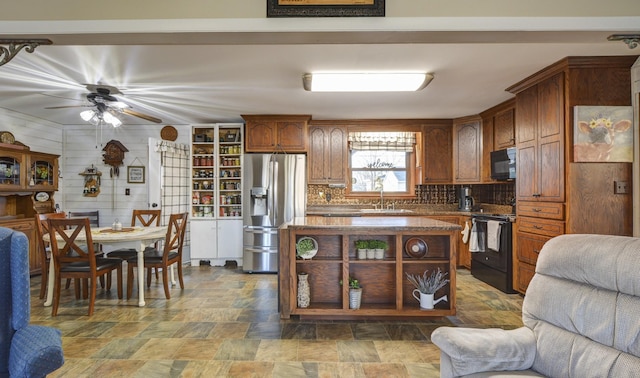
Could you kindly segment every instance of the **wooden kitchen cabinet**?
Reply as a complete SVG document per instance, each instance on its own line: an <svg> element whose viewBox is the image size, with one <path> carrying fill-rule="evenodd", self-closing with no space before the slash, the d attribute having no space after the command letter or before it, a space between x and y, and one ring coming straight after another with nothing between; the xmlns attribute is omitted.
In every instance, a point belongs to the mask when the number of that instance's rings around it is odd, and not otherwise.
<svg viewBox="0 0 640 378"><path fill-rule="evenodd" d="M494 128L493 133L494 138L493 143L493 150L498 150L516 146L515 145L515 101L513 100L508 102L513 106L495 115L493 124Z"/></svg>
<svg viewBox="0 0 640 378"><path fill-rule="evenodd" d="M431 220L408 217L403 226L382 229L378 226L371 226L360 220L355 222L350 218L333 218L329 221L325 218L305 218L306 225L296 224L279 229L280 245L279 285L281 318L288 319L292 314L301 318L350 319L369 317L425 317L454 315L456 310L456 269L455 265L456 245L452 240L459 234L459 230L435 224ZM421 275L426 271L430 273L438 268L445 273L450 282L436 293L436 298L447 296L447 301L442 301L431 310L422 310L413 295L414 288L406 278L406 274ZM355 240L372 239L387 241L388 247L382 259L358 259L355 246ZM296 257L296 243L303 237L310 237L316 240L318 247L317 253L312 259L304 260ZM363 287L361 308L350 309L348 285L340 285L340 282L347 282L350 277L358 279ZM310 303L308 307L299 307L297 301L297 280L300 273L305 273L310 287ZM429 248L424 257L411 256L406 251L406 244L417 237ZM346 226L333 227L339 223ZM327 222L335 224L326 226Z"/></svg>
<svg viewBox="0 0 640 378"><path fill-rule="evenodd" d="M457 262L457 267L464 267L470 270L471 268L471 254L469 250L469 246L468 242L464 243L462 239L462 233L460 233L454 242L456 242L458 247ZM458 224L464 229L467 221L471 229L471 216L427 216L430 218L439 220L450 223Z"/></svg>
<svg viewBox="0 0 640 378"><path fill-rule="evenodd" d="M453 131L453 182L458 184L481 183L482 147L482 125L481 118L477 116L471 116L454 120Z"/></svg>
<svg viewBox="0 0 640 378"><path fill-rule="evenodd" d="M548 79L517 94L516 99L518 129L517 134L517 155L516 159L517 171L516 187L518 200L556 202L565 202L564 172L564 73L559 73Z"/></svg>
<svg viewBox="0 0 640 378"><path fill-rule="evenodd" d="M631 163L581 163L572 161L573 137L573 111L575 106L592 105L629 106L632 102L628 92L631 85L630 69L636 57L618 56L614 57L569 57L561 60L507 89L515 95L516 143L516 172L517 221L515 270L516 274L515 289L524 294L534 273L538 253L547 240L565 233L591 233L621 235L632 235L631 220L632 195L628 194L613 194L614 180L631 180Z"/></svg>
<svg viewBox="0 0 640 378"><path fill-rule="evenodd" d="M311 125L309 129L308 177L308 184L342 184L346 185L346 168L348 165L348 153L347 144L348 132L346 127L340 126L315 126Z"/></svg>
<svg viewBox="0 0 640 378"><path fill-rule="evenodd" d="M516 256L517 262L515 275L517 278L514 287L515 290L521 293L525 293L532 278L535 273L535 268L540 251L545 243L553 237L550 236L538 235L525 232L517 232L516 235L517 239Z"/></svg>
<svg viewBox="0 0 640 378"><path fill-rule="evenodd" d="M246 122L245 129L245 152L264 152L268 153L275 152L302 153L307 152L308 146L308 140L307 125L312 116L306 115L242 115Z"/></svg>
<svg viewBox="0 0 640 378"><path fill-rule="evenodd" d="M481 171L483 183L495 183L496 181L491 178L491 152L515 146L515 97L480 113L482 120L482 160Z"/></svg>
<svg viewBox="0 0 640 378"><path fill-rule="evenodd" d="M423 184L449 183L452 181L452 151L453 147L452 132L452 124L438 125L434 126L430 125L424 126L422 130L423 136Z"/></svg>

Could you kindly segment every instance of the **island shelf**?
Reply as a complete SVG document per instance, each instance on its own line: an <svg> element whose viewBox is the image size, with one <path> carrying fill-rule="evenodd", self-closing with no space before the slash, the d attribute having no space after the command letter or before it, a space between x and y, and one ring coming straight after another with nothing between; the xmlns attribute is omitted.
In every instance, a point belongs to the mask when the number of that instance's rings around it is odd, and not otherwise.
<svg viewBox="0 0 640 378"><path fill-rule="evenodd" d="M456 311L456 297L455 293L457 244L455 240L460 229L459 225L423 217L382 217L360 218L321 218L317 217L297 218L280 228L280 241L279 308L282 319L289 319L292 315L302 318L347 319L372 318L408 318L445 316L454 315ZM450 282L436 293L436 298L446 295L449 301L440 301L433 310L420 309L420 305L413 295L414 288L405 274L422 274L426 269L430 272L438 269L446 273ZM382 259L358 259L355 242L364 239L384 240L388 246ZM304 237L312 237L318 243L318 251L312 259L302 259L296 256L296 242ZM349 309L349 285L343 285L350 277L358 280L363 288L360 309ZM299 273L306 273L311 298L308 307L299 307L297 300L298 277ZM407 251L408 240L419 240L427 251L421 250L419 255Z"/></svg>

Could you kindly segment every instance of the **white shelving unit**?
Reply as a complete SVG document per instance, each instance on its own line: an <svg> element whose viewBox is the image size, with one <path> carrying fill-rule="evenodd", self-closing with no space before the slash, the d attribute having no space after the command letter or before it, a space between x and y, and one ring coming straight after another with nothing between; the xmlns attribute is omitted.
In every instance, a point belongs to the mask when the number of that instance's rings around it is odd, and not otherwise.
<svg viewBox="0 0 640 378"><path fill-rule="evenodd" d="M206 262L212 265L224 265L227 260L235 260L242 265L242 183L243 123L221 123L215 124L193 125L191 141L191 195L192 199L191 212L191 264L196 265Z"/></svg>

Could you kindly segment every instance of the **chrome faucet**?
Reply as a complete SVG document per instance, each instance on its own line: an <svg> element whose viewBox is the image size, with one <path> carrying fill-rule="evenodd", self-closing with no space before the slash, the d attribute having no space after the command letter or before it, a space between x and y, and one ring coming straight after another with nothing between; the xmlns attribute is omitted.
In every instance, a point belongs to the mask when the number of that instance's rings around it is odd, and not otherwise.
<svg viewBox="0 0 640 378"><path fill-rule="evenodd" d="M383 188L381 188L380 191L380 209L384 209L384 203Z"/></svg>

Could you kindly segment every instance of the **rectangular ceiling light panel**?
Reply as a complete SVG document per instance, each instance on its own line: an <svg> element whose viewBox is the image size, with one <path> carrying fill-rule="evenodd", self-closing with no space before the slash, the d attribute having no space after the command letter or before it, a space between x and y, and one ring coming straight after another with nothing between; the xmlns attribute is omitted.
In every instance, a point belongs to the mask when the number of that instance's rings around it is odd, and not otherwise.
<svg viewBox="0 0 640 378"><path fill-rule="evenodd" d="M433 75L429 73L313 73L303 75L303 85L306 91L323 92L378 92L401 91L417 91L423 89L433 79Z"/></svg>

